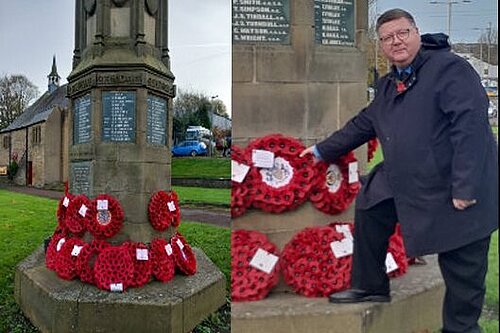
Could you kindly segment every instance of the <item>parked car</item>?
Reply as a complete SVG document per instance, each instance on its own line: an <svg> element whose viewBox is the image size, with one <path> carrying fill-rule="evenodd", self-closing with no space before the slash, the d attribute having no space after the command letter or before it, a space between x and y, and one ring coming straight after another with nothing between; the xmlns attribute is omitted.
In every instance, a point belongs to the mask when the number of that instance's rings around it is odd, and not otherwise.
<svg viewBox="0 0 500 333"><path fill-rule="evenodd" d="M175 156L189 156L206 155L208 151L207 149L207 145L203 142L197 141L193 141L189 140L191 141L183 141L179 143L172 148L172 154Z"/></svg>

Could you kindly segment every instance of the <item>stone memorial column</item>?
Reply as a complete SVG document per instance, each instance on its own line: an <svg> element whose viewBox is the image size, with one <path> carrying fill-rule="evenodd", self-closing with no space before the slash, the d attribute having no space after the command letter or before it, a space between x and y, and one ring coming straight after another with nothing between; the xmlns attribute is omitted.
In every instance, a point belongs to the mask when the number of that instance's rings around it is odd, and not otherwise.
<svg viewBox="0 0 500 333"><path fill-rule="evenodd" d="M84 194L91 198L104 193L114 196L122 203L125 215L124 228L112 241L119 242L128 239L147 243L156 234L148 222L147 207L152 194L160 190L170 190L171 162L170 152L172 121L172 99L175 94L174 77L169 68L169 58L166 52L167 36L166 26L167 18L167 4L163 1L77 1L76 39L74 55L74 67L68 79L68 95L73 103L69 173L69 187L72 194Z"/></svg>
<svg viewBox="0 0 500 333"><path fill-rule="evenodd" d="M279 133L299 139L308 146L324 138L339 128L366 105L366 55L364 46L366 37L368 9L366 1L344 0L286 0L264 1L233 0L233 66L233 143L244 148L252 139L274 133ZM252 209L233 221L233 227L263 231L281 249L296 232L308 226L323 225L333 221L348 221L353 219L353 209L334 216L322 213L307 202L295 210L279 214L271 214ZM356 153L362 171L366 163L366 148L362 147Z"/></svg>

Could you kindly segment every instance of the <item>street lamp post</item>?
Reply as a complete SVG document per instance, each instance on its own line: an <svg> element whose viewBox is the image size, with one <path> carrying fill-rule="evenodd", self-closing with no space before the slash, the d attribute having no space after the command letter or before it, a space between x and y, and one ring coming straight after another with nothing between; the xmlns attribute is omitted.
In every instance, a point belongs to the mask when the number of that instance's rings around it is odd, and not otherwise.
<svg viewBox="0 0 500 333"><path fill-rule="evenodd" d="M452 16L452 6L456 4L463 3L470 3L473 1L469 0L464 0L458 1L454 0L440 1L433 1L435 0L428 2L431 4L444 4L448 6L447 19L447 28L448 36L451 40L451 36Z"/></svg>

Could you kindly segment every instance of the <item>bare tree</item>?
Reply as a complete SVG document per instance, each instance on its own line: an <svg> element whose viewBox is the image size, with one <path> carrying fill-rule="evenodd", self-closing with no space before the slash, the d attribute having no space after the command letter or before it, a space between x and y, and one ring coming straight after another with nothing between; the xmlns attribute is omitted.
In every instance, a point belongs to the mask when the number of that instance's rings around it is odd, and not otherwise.
<svg viewBox="0 0 500 333"><path fill-rule="evenodd" d="M24 111L31 101L37 97L39 93L38 88L23 75L4 75L0 80L0 129L7 127L10 123Z"/></svg>

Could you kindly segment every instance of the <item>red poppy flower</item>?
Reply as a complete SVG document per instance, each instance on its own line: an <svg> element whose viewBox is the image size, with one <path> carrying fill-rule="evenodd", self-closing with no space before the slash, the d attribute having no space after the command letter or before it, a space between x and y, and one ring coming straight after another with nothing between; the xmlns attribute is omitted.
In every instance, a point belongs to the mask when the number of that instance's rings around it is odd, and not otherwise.
<svg viewBox="0 0 500 333"><path fill-rule="evenodd" d="M279 270L279 265L277 264L273 267L257 268L259 263L253 260L258 252L267 256L271 254L271 258L279 256L276 246L269 241L265 235L257 231L239 230L234 230L231 234L231 293L233 301L252 301L265 298L273 287L278 283L279 278L278 274ZM262 269L272 268L268 273ZM254 265L250 265L251 261Z"/></svg>
<svg viewBox="0 0 500 333"><path fill-rule="evenodd" d="M398 223L396 227L395 231L389 240L388 253L390 253L394 259L398 267L397 269L389 273L388 272L389 277L397 277L403 275L407 272L408 268L408 262L404 242L402 237L400 224Z"/></svg>
<svg viewBox="0 0 500 333"><path fill-rule="evenodd" d="M97 239L109 238L117 234L121 230L124 217L124 212L118 200L111 196L106 194L100 194L92 201L89 213L90 217L87 221L88 223L86 227L91 234Z"/></svg>
<svg viewBox="0 0 500 333"><path fill-rule="evenodd" d="M63 228L58 227L55 231L51 238L45 255L46 257L46 266L48 269L55 270L57 263L57 257L65 241L68 236L67 232Z"/></svg>
<svg viewBox="0 0 500 333"><path fill-rule="evenodd" d="M91 213L90 215L91 201L84 195L77 195L70 201L67 209L65 223L66 226L71 233L81 236L86 231L86 227L89 223L92 218Z"/></svg>
<svg viewBox="0 0 500 333"><path fill-rule="evenodd" d="M121 292L133 284L134 272L134 264L132 259L126 246L120 245L122 246L110 246L102 250L95 261L94 270L96 285L99 289Z"/></svg>
<svg viewBox="0 0 500 333"><path fill-rule="evenodd" d="M152 241L150 246L151 250L151 255L153 264L152 269L152 273L154 277L158 280L163 282L167 282L173 279L175 272L175 265L173 255L173 251L172 247L169 242L164 239L158 238Z"/></svg>
<svg viewBox="0 0 500 333"><path fill-rule="evenodd" d="M361 187L359 181L349 182L349 164L358 162L353 153L349 153L341 157L333 163L329 164L321 161L315 164L316 171L316 175L309 199L317 209L325 213L334 215L346 210L354 200Z"/></svg>
<svg viewBox="0 0 500 333"><path fill-rule="evenodd" d="M335 224L331 226L307 228L296 234L285 246L281 255L280 264L285 282L292 287L294 291L302 295L310 297L325 297L332 293L346 289L350 287L351 265L352 256L345 256L340 258L336 258L331 249L331 243L337 241L341 241L346 237L343 233L336 231ZM337 223L339 226L343 223Z"/></svg>
<svg viewBox="0 0 500 333"><path fill-rule="evenodd" d="M168 193L164 191L159 191L154 194L151 198L148 208L149 218L151 224L154 229L158 231L165 231L170 225L177 227L180 223L180 209L178 201L178 197L175 191Z"/></svg>
<svg viewBox="0 0 500 333"><path fill-rule="evenodd" d="M174 259L176 265L184 274L189 275L194 275L196 272L196 259L194 253L189 245L181 234L177 232L171 239L170 242L173 251Z"/></svg>
<svg viewBox="0 0 500 333"><path fill-rule="evenodd" d="M95 284L94 265L98 255L106 248L110 246L110 244L103 240L92 240L91 242L85 245L80 252L77 258L76 263L76 272L82 282L91 284Z"/></svg>
<svg viewBox="0 0 500 333"><path fill-rule="evenodd" d="M231 188L231 217L235 218L244 214L247 208L250 207L252 201L250 194L250 189L253 188L252 182L252 178L245 177L242 182L232 181ZM251 165L251 159L247 152L243 150L238 146L232 145L231 148L231 160L237 163L246 165L250 167Z"/></svg>

